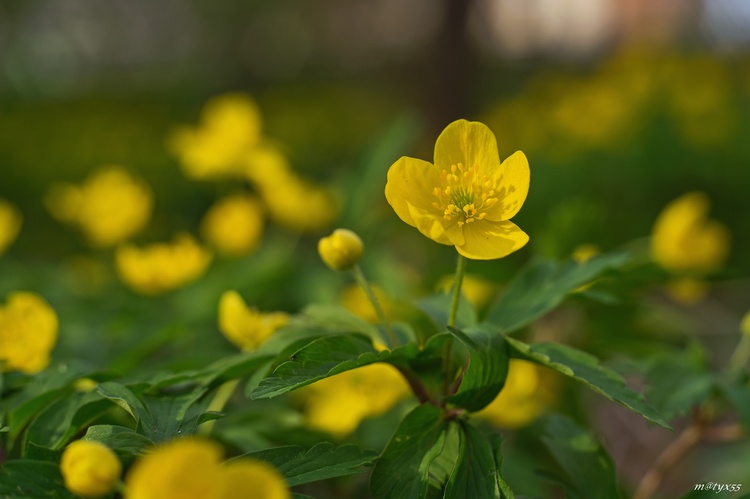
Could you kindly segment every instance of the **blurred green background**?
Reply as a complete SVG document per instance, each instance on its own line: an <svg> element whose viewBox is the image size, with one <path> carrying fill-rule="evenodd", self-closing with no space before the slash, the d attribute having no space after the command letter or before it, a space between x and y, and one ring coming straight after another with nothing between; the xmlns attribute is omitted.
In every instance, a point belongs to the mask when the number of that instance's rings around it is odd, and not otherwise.
<svg viewBox="0 0 750 499"><path fill-rule="evenodd" d="M215 328L215 308L220 292L233 287L260 309L296 312L310 302L335 302L348 281L325 268L314 251L318 238L340 225L361 233L367 249L363 267L377 284L396 297L432 291L439 279L453 270L454 250L431 242L399 220L382 196L387 169L401 154L431 160L435 137L449 122L461 118L483 121L496 133L502 158L522 149L530 160L532 180L528 201L514 221L531 236L529 247L499 262L471 262L469 272L503 283L527 260L537 255L562 259L587 242L607 251L649 235L660 209L687 191L704 191L711 200L711 217L724 223L732 234L730 256L706 301L690 310L667 301L658 291L647 296L648 308L629 300L617 306L590 307L588 333L573 339L604 355L620 352L638 355L653 348L654 337L666 336L668 345L683 345L685 332L715 346L709 358L720 364L739 316L748 307L750 264L749 204L750 167L750 7L743 0L471 0L320 0L224 0L0 1L0 197L20 207L25 222L16 242L0 260L0 295L19 288L44 294L62 318L57 359L74 358L127 371L146 359L174 368L193 366L232 350ZM140 175L154 189L155 212L139 243L168 239L178 229L197 233L201 218L216 198L241 186L230 181L199 182L185 178L165 142L175 125L197 122L203 105L214 95L239 91L253 96L262 111L264 133L282 145L295 171L337 189L343 209L328 229L301 236L271 225L258 251L243 259L217 258L200 283L159 298L138 297L118 283L111 266L112 252L89 249L80 234L51 218L42 201L54 182L78 183L100 165L119 164ZM620 461L627 462L627 449L613 437ZM627 473L637 478L641 464L630 463Z"/></svg>

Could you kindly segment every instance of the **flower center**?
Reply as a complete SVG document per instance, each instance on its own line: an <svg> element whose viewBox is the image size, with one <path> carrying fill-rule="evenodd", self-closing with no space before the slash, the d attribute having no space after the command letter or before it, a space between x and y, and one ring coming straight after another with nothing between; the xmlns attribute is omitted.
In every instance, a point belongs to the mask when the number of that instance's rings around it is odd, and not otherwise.
<svg viewBox="0 0 750 499"><path fill-rule="evenodd" d="M489 177L485 176L480 176L474 167L466 168L463 164L451 165L450 171L444 169L441 174L439 186L435 187L433 193L439 200L432 203L435 208L443 211L444 219L451 221L456 220L459 227L485 218L487 210L496 204L498 200Z"/></svg>

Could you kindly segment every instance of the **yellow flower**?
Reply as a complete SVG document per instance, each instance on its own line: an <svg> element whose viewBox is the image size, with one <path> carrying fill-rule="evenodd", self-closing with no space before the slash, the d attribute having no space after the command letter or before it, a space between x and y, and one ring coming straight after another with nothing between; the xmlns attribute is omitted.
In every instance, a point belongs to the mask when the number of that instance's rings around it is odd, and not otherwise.
<svg viewBox="0 0 750 499"><path fill-rule="evenodd" d="M261 116L256 104L249 96L239 93L229 93L212 98L204 107L200 125L196 127L183 126L175 130L168 139L168 147L179 159L185 175L193 179L202 180L221 178L229 176L238 176L242 174L242 157L259 142L261 131Z"/></svg>
<svg viewBox="0 0 750 499"><path fill-rule="evenodd" d="M137 292L149 295L158 294L181 287L195 280L205 272L212 259L211 254L203 248L187 233L177 234L172 243L157 243L141 248L130 245L118 248L115 257L115 261L118 274L124 283Z"/></svg>
<svg viewBox="0 0 750 499"><path fill-rule="evenodd" d="M0 255L4 253L9 246L15 241L22 224L22 217L20 212L15 206L0 198Z"/></svg>
<svg viewBox="0 0 750 499"><path fill-rule="evenodd" d="M318 249L321 258L331 269L339 271L348 270L356 266L362 257L364 250L363 242L356 233L350 230L340 228L335 230L332 234L319 240Z"/></svg>
<svg viewBox="0 0 750 499"><path fill-rule="evenodd" d="M667 294L675 301L687 305L692 305L701 301L707 294L709 287L707 283L701 280L689 277L680 277L672 280L666 284L666 288Z"/></svg>
<svg viewBox="0 0 750 499"><path fill-rule="evenodd" d="M264 462L243 458L237 459L225 464L221 462L223 451L218 445L210 441L193 438L186 438L173 441L156 448L144 456L134 464L127 476L125 499L234 499L242 497L250 497L254 499L291 499L291 494L283 478L277 470Z"/></svg>
<svg viewBox="0 0 750 499"><path fill-rule="evenodd" d="M461 292L472 305L479 309L487 305L494 296L496 290L494 284L478 276L466 274L463 279ZM450 291L454 285L455 277L453 274L444 276L438 283L437 289L446 292Z"/></svg>
<svg viewBox="0 0 750 499"><path fill-rule="evenodd" d="M122 466L118 458L110 448L96 441L79 440L70 444L63 453L60 464L60 469L66 488L75 494L85 497L99 497L111 493L121 476Z"/></svg>
<svg viewBox="0 0 750 499"><path fill-rule="evenodd" d="M247 351L253 351L257 349L271 336L279 329L287 324L289 319L288 315L282 312L268 313L262 313L247 306L242 298L236 291L230 290L222 294L219 304L218 321L218 327L227 339L241 349Z"/></svg>
<svg viewBox="0 0 750 499"><path fill-rule="evenodd" d="M213 205L203 218L201 229L206 240L210 243L221 253L233 256L239 256L248 254L256 248L261 240L264 228L263 209L259 202L251 196L240 194L224 197Z"/></svg>
<svg viewBox="0 0 750 499"><path fill-rule="evenodd" d="M522 360L512 359L509 366L509 370L505 385L499 395L486 407L476 414L480 417L485 418L498 427L510 429L516 429L530 424L545 411L551 400L552 396L548 386L550 381L544 378L540 367L533 363Z"/></svg>
<svg viewBox="0 0 750 499"><path fill-rule="evenodd" d="M10 295L6 306L0 306L0 371L8 371L19 370L32 375L48 366L50 353L56 343L58 328L58 319L54 310L38 295L27 292L17 292Z"/></svg>
<svg viewBox="0 0 750 499"><path fill-rule="evenodd" d="M503 257L523 247L528 241L528 235L509 220L519 211L527 196L530 179L529 165L524 154L519 151L500 163L495 136L483 123L460 120L450 124L438 137L434 153L434 164L408 157L402 157L389 169L385 194L389 203L404 222L417 228L422 234L439 243L454 246L461 255L473 259L494 259Z"/></svg>
<svg viewBox="0 0 750 499"><path fill-rule="evenodd" d="M591 244L583 244L575 248L572 254L573 260L579 263L584 263L588 261L592 258L602 253L598 246Z"/></svg>
<svg viewBox="0 0 750 499"><path fill-rule="evenodd" d="M669 203L660 214L655 223L651 243L651 250L654 260L665 269L670 271L702 274L709 273L721 267L728 256L729 244L729 233L726 227L718 222L707 219L709 201L705 194L698 192L690 192Z"/></svg>
<svg viewBox="0 0 750 499"><path fill-rule="evenodd" d="M150 188L141 180L119 167L112 166L103 168L91 175L80 186L59 184L52 187L46 199L47 206L53 216L59 220L77 226L84 234L91 245L98 247L107 247L115 245L129 238L141 230L147 223L151 214L153 202Z"/></svg>
<svg viewBox="0 0 750 499"><path fill-rule="evenodd" d="M375 363L324 379L306 388L308 397L305 408L307 425L313 428L324 431L339 437L344 437L354 431L363 419L383 414L410 393L407 383L394 367L383 363Z"/></svg>

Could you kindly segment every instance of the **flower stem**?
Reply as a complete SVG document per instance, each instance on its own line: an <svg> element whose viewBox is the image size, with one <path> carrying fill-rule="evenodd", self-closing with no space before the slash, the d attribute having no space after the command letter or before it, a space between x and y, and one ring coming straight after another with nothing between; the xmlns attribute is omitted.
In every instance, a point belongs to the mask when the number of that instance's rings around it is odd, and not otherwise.
<svg viewBox="0 0 750 499"><path fill-rule="evenodd" d="M450 311L449 310L448 326L451 327L455 326L461 294L461 289L467 261L465 257L459 254L458 257L453 286L453 294ZM444 392L447 396L451 390L452 380L452 344L453 340L449 339L446 343L444 350L443 367L445 377L444 384Z"/></svg>
<svg viewBox="0 0 750 499"><path fill-rule="evenodd" d="M459 254L457 264L455 276L454 280L453 293L450 312L448 320L448 326L455 326L460 299L463 278L465 273L466 263L467 261L465 257Z"/></svg>
<svg viewBox="0 0 750 499"><path fill-rule="evenodd" d="M220 412L224 407L233 393L240 380L238 379L234 379L221 384L206 410L210 412L213 411ZM215 424L215 420L211 420L206 422L200 426L200 433L205 435L209 434Z"/></svg>
<svg viewBox="0 0 750 499"><path fill-rule="evenodd" d="M391 348L395 347L398 343L396 335L385 315L383 310L377 298L359 265L355 265L352 270L356 281L362 288L373 307L377 315L389 338L388 338L391 344Z"/></svg>

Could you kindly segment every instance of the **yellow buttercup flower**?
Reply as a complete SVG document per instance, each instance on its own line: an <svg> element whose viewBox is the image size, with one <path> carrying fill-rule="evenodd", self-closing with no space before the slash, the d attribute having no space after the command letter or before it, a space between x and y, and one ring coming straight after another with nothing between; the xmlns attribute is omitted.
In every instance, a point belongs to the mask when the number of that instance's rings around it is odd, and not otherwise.
<svg viewBox="0 0 750 499"><path fill-rule="evenodd" d="M62 184L52 186L45 201L48 208L52 215L59 220L77 226L83 233L92 246L101 247L110 247L124 241L137 233L145 227L151 215L153 203L151 190L142 180L132 175L122 168L114 166L102 168L88 177L81 186Z"/></svg>
<svg viewBox="0 0 750 499"><path fill-rule="evenodd" d="M730 238L727 228L719 222L707 219L709 201L705 194L698 192L690 192L669 203L660 214L655 223L651 243L651 250L654 260L665 269L674 272L705 274L715 271L723 265L728 255Z"/></svg>
<svg viewBox="0 0 750 499"><path fill-rule="evenodd" d="M551 401L551 392L548 387L550 380L545 379L540 367L533 363L524 360L510 359L509 370L505 385L499 395L486 407L476 414L480 417L485 418L498 427L509 429L516 429L528 425L538 418L546 409Z"/></svg>
<svg viewBox="0 0 750 499"><path fill-rule="evenodd" d="M200 124L196 127L184 126L175 130L168 139L169 149L179 158L184 173L188 177L199 180L215 179L230 176L241 176L244 154L258 144L261 137L261 116L256 104L249 96L239 93L229 93L212 98L204 107Z"/></svg>
<svg viewBox="0 0 750 499"><path fill-rule="evenodd" d="M519 151L500 163L495 136L483 123L459 120L450 124L438 137L434 153L434 165L425 161L404 156L389 168L385 193L389 203L404 222L417 228L422 234L439 243L454 246L461 255L473 259L495 259L503 257L523 247L528 241L528 235L509 220L519 211L527 196L530 180L529 166L524 154Z"/></svg>
<svg viewBox="0 0 750 499"><path fill-rule="evenodd" d="M0 255L4 253L9 246L15 241L22 224L22 217L20 212L15 206L0 198Z"/></svg>
<svg viewBox="0 0 750 499"><path fill-rule="evenodd" d="M351 230L339 228L335 230L332 234L319 240L318 249L321 258L331 269L339 271L348 270L354 267L361 260L364 250L363 242L357 234Z"/></svg>
<svg viewBox="0 0 750 499"><path fill-rule="evenodd" d="M0 371L22 371L28 374L33 374L45 368L49 363L50 353L56 343L58 330L58 319L54 310L38 295L28 292L17 292L9 295L8 301L5 306L0 306Z"/></svg>
<svg viewBox="0 0 750 499"><path fill-rule="evenodd" d="M194 438L186 438L172 441L156 448L137 461L127 475L125 499L234 499L242 497L250 497L254 499L291 499L291 494L281 474L275 469L264 462L243 458L237 459L225 464L221 462L223 452L219 446L211 441Z"/></svg>
<svg viewBox="0 0 750 499"><path fill-rule="evenodd" d="M157 243L141 248L131 245L118 248L115 255L115 261L118 274L124 283L137 292L149 295L158 294L181 287L195 280L205 272L212 259L211 253L201 247L190 235L183 233L177 235L172 243Z"/></svg>
<svg viewBox="0 0 750 499"><path fill-rule="evenodd" d="M213 205L203 218L201 228L205 239L220 252L227 255L236 256L246 255L256 249L262 238L264 227L263 209L260 203L252 196L241 194L237 194L223 198Z"/></svg>
<svg viewBox="0 0 750 499"><path fill-rule="evenodd" d="M313 428L324 431L342 438L354 431L365 418L377 416L384 413L410 393L407 383L394 367L383 363L376 363L339 374L319 381L305 389L308 397L305 407L307 425Z"/></svg>
<svg viewBox="0 0 750 499"><path fill-rule="evenodd" d="M227 339L241 349L247 351L253 351L257 349L279 329L287 324L289 319L288 315L282 312L264 313L248 307L237 291L230 290L222 294L219 304L218 317L218 327Z"/></svg>
<svg viewBox="0 0 750 499"><path fill-rule="evenodd" d="M95 441L77 440L69 445L63 453L60 464L60 470L64 480L65 487L75 494L85 497L99 497L111 493L118 482L122 471L122 466L117 456L110 448L103 444Z"/></svg>

